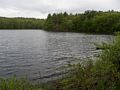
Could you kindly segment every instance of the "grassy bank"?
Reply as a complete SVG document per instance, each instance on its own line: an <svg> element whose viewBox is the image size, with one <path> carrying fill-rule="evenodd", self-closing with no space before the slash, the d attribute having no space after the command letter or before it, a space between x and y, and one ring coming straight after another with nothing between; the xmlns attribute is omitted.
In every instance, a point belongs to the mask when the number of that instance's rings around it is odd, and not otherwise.
<svg viewBox="0 0 120 90"><path fill-rule="evenodd" d="M72 69L68 76L65 78L56 82L57 83L51 84L50 88L49 86L48 88L48 84L44 86L38 85L34 85L30 83L25 80L19 80L14 78L10 79L0 79L0 90L116 90L120 90L120 33L116 38L114 42L111 44L105 44L102 46L99 47L104 50L102 52L100 55L97 59L98 60L87 60L79 64L75 65L70 65L70 66ZM51 88L52 86L52 89Z"/></svg>
<svg viewBox="0 0 120 90"><path fill-rule="evenodd" d="M44 90L44 89L36 85L34 85L30 84L27 80L23 79L15 79L17 78L5 79L1 78L0 81L0 90Z"/></svg>

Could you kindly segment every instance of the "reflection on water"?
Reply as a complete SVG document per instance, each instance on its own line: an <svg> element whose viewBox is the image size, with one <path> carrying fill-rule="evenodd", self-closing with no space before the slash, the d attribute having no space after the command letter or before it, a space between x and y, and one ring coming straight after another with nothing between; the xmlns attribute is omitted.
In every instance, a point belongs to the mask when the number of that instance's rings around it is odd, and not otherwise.
<svg viewBox="0 0 120 90"><path fill-rule="evenodd" d="M41 79L41 78L46 80L53 79L61 75L61 73L57 68L61 67L71 62L75 62L79 59L85 58L93 55L98 54L99 51L96 50L94 45L93 42L99 43L104 42L111 42L113 38L113 36L109 35L88 35L77 33L61 33L47 32L40 30L18 30L14 31L8 30L1 30L0 33L0 76L3 77L9 77L15 75L18 77L26 76L26 75L32 79Z"/></svg>

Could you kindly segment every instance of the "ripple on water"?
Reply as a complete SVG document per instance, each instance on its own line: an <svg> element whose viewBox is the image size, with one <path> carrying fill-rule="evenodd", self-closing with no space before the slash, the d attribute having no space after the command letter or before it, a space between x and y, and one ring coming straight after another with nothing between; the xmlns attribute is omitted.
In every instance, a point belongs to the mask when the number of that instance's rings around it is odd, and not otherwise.
<svg viewBox="0 0 120 90"><path fill-rule="evenodd" d="M24 30L20 31L20 30L13 31L7 30L8 31L0 30L0 76L6 77L10 77L14 75L15 75L18 77L20 77L26 75L31 79L38 80L42 80L43 78L43 81L52 80L62 76L64 74L65 74L63 67L68 65L70 63L74 63L78 62L82 59L92 56L97 56L100 51L98 50L96 50L96 48L93 43L111 42L113 40L113 36L109 35L87 35L79 33L59 33L47 32L40 30Z"/></svg>

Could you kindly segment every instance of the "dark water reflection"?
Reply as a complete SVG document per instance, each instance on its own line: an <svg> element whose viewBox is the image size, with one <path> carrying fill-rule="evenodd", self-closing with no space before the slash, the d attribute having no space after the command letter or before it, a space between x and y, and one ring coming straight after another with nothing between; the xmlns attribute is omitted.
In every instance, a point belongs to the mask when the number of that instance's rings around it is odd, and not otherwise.
<svg viewBox="0 0 120 90"><path fill-rule="evenodd" d="M88 35L77 33L61 33L47 32L39 30L18 30L14 31L8 30L0 30L0 76L3 77L10 77L14 75L15 75L18 77L26 76L26 75L32 79L38 79L50 80L55 78L62 74L56 69L67 64L71 62L75 62L79 59L84 58L98 54L99 51L95 50L95 46L94 46L93 42L99 43L104 42L111 42L113 38L113 36L109 35Z"/></svg>

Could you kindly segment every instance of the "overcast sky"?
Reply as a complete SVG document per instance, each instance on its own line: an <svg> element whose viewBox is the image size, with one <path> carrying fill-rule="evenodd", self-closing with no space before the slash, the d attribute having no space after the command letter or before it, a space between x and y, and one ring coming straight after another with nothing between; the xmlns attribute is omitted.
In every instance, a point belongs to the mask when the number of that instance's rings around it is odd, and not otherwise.
<svg viewBox="0 0 120 90"><path fill-rule="evenodd" d="M46 18L48 14L48 13L52 13L57 12L55 13L62 12L66 11L70 13L80 13L85 11L86 10L105 10L103 11L109 10L113 10L111 9L119 11L120 9L120 0L0 0L0 16L15 17L29 17L42 18Z"/></svg>

